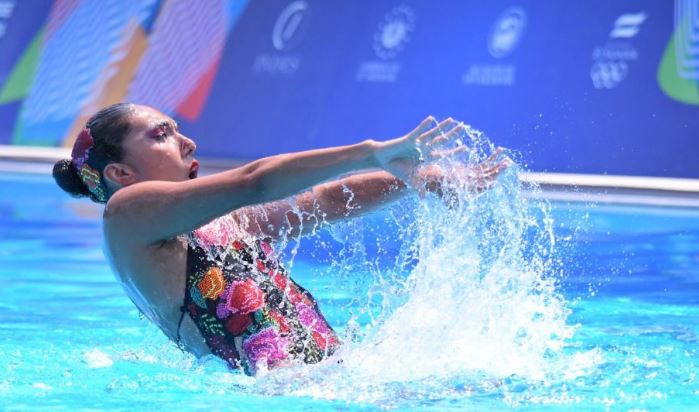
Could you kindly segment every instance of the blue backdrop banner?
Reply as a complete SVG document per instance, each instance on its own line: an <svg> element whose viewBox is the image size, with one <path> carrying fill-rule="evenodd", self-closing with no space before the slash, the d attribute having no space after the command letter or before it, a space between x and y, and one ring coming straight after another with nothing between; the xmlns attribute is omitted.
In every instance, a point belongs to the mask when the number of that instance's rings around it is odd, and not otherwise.
<svg viewBox="0 0 699 412"><path fill-rule="evenodd" d="M699 178L699 4L699 0L658 0L561 2L556 0L502 1L444 0L437 2L423 0L349 2L333 0L191 0L18 1L2 0L0 8L0 144L71 145L85 119L98 108L120 100L152 104L178 120L184 133L198 141L199 155L250 159L282 152L355 142L367 138L386 139L408 131L428 114L455 117L485 132L494 143L521 151L530 169L538 171L640 175Z"/></svg>

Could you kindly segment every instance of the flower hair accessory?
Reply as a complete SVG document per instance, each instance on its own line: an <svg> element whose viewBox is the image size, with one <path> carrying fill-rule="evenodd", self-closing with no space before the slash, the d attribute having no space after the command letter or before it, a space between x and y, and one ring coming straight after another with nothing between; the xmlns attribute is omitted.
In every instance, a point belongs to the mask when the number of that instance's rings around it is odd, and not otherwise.
<svg viewBox="0 0 699 412"><path fill-rule="evenodd" d="M88 187L89 191L101 202L106 202L106 193L101 181L101 177L100 172L87 164L89 153L94 144L94 140L92 136L89 128L84 128L78 136L76 140L71 154L72 162L84 184Z"/></svg>
<svg viewBox="0 0 699 412"><path fill-rule="evenodd" d="M77 170L79 171L83 165L88 159L89 153L94 144L94 140L92 136L89 128L84 128L80 133L77 138L74 144L73 149L71 154L72 162Z"/></svg>
<svg viewBox="0 0 699 412"><path fill-rule="evenodd" d="M100 173L86 163L81 166L79 171L79 175L84 184L88 187L89 191L101 202L106 202L106 196L105 191L101 182Z"/></svg>

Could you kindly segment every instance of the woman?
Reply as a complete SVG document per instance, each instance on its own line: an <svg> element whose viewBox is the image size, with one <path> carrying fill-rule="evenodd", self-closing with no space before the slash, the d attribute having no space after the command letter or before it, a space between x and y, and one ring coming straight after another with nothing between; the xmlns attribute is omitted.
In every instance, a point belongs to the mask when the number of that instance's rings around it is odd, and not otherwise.
<svg viewBox="0 0 699 412"><path fill-rule="evenodd" d="M414 131L402 137L382 142L367 140L357 144L267 157L231 170L199 178L194 142L180 133L174 120L151 107L119 103L95 113L76 140L71 157L54 165L54 179L68 193L105 204L103 225L107 257L127 294L144 315L160 327L167 336L197 356L214 353L234 368L243 367L246 373L302 362L315 363L335 352L340 342L311 295L292 280L276 259L269 243L286 236L300 236L307 232L318 215L328 222L356 215L399 198L408 191L402 180L409 179L420 188L441 194L441 169L426 166L416 173L416 167L462 129L450 118L433 127L434 119L428 116ZM476 188L486 188L509 163L490 160L477 170ZM361 173L330 182L338 176L378 167L385 171ZM279 201L294 195L293 202Z"/></svg>

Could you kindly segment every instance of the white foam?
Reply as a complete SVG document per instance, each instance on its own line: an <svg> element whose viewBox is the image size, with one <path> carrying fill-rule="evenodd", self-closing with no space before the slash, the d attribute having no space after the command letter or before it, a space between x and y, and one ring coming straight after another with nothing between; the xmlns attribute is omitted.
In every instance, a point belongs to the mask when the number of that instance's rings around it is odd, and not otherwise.
<svg viewBox="0 0 699 412"><path fill-rule="evenodd" d="M83 360L89 368L99 368L112 367L113 363L112 359L106 354L97 348L93 348L83 354Z"/></svg>
<svg viewBox="0 0 699 412"><path fill-rule="evenodd" d="M354 288L366 290L346 308L352 315L343 346L335 357L320 364L273 371L255 378L255 390L268 394L281 394L374 403L390 408L400 399L459 396L500 391L507 400L510 384L516 393L518 385L533 383L551 385L591 374L603 360L599 350L578 350L567 345L577 326L567 323L570 306L557 287L563 274L554 224L547 201L533 196L524 196L516 165L504 174L490 190L473 194L468 178L453 178L461 172L472 170L495 149L480 132L468 128L461 140L471 147L458 158L439 161L452 179L449 185L458 201L449 208L435 196L416 202L409 200L387 213L386 225L375 230L359 220L334 226L330 234L345 246L333 258L334 286L348 293ZM372 240L383 257L388 251L381 246L389 242L397 242L398 255L393 266L388 268L368 252ZM369 272L373 278L369 287L357 281L357 274ZM293 257L300 243L288 242ZM356 325L366 318L370 323L360 329ZM392 224L398 233L385 233ZM533 186L527 188L527 194L539 190Z"/></svg>
<svg viewBox="0 0 699 412"><path fill-rule="evenodd" d="M585 375L602 362L599 351L566 351L566 343L574 334L577 326L566 323L570 311L568 303L558 289L561 271L550 208L546 201L524 196L517 176L518 168L513 166L490 190L483 193L471 193L466 179L453 181L451 186L459 201L451 210L435 198L420 202L412 223L392 238L416 240L419 259L406 280L397 275L392 283L410 286L396 291L386 287L392 275L385 272L375 274L376 283L382 286L384 316L376 316L359 344L346 344L338 356L343 360L342 365L329 364L308 369L280 372L259 381L269 386L272 380L282 392L308 396L345 399L362 402L391 397L397 383L403 392L411 382L424 389L433 383L456 379L484 390L493 390L509 377L532 382L556 382ZM469 128L464 140L471 145L471 150L459 159L444 161L440 165L450 171L473 167L494 149L480 133ZM363 251L356 243L366 242L366 237L348 235L346 226L332 234L347 243L335 267L348 271L358 267L356 250ZM403 305L391 307L393 293L404 293ZM283 387L290 379L306 382L302 387Z"/></svg>

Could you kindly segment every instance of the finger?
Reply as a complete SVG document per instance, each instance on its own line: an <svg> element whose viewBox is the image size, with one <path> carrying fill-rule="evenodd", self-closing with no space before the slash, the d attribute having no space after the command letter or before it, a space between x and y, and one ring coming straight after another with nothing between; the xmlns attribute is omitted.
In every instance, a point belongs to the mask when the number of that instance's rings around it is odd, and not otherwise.
<svg viewBox="0 0 699 412"><path fill-rule="evenodd" d="M438 159L455 156L468 150L468 146L461 146L452 149L442 150L433 150L430 154L431 159Z"/></svg>
<svg viewBox="0 0 699 412"><path fill-rule="evenodd" d="M513 165L515 163L508 157L506 157L506 158L500 161L494 168L501 171L506 169Z"/></svg>
<svg viewBox="0 0 699 412"><path fill-rule="evenodd" d="M491 155L483 162L484 164L493 163L501 153L502 153L504 149L501 147L497 147Z"/></svg>
<svg viewBox="0 0 699 412"><path fill-rule="evenodd" d="M481 176L482 176L486 178L491 178L494 176L496 176L507 168L508 167L501 165L503 164L498 164L498 165L485 169L484 168L481 172Z"/></svg>
<svg viewBox="0 0 699 412"><path fill-rule="evenodd" d="M512 162L509 158L504 160L498 164L484 172L484 175L489 178L492 177L496 177L505 170L509 168L512 164Z"/></svg>
<svg viewBox="0 0 699 412"><path fill-rule="evenodd" d="M455 124L455 120L450 117L441 122L435 127L419 136L418 139L421 143L427 143L433 138L441 134L447 130Z"/></svg>
<svg viewBox="0 0 699 412"><path fill-rule="evenodd" d="M414 138L418 137L427 130L429 129L429 127L437 120L432 116L430 115L421 122L414 130L409 133L410 138Z"/></svg>
<svg viewBox="0 0 699 412"><path fill-rule="evenodd" d="M478 168L483 172L491 169L497 166L498 156L505 150L501 147L499 147L494 150L494 152L476 166Z"/></svg>
<svg viewBox="0 0 699 412"><path fill-rule="evenodd" d="M441 144L451 140L456 137L462 132L466 133L466 128L463 123L459 123L449 131L434 138L425 144L429 147Z"/></svg>

